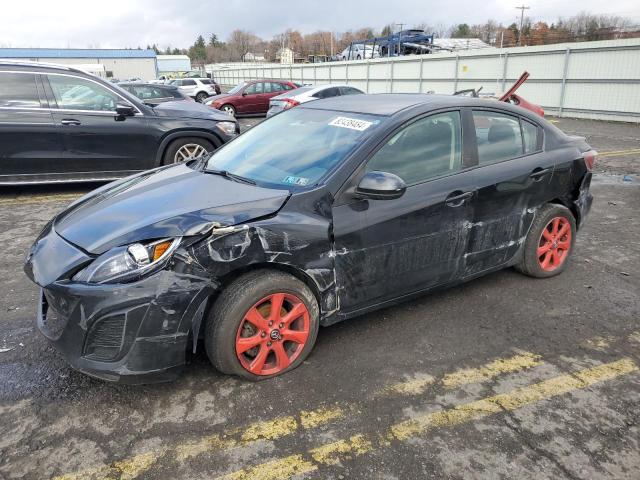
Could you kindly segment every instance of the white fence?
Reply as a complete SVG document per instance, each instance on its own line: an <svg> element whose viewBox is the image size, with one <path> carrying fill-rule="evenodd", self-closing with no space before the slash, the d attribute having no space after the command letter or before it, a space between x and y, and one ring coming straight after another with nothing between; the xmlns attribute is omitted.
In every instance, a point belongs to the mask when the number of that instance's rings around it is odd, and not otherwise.
<svg viewBox="0 0 640 480"><path fill-rule="evenodd" d="M640 123L640 39L619 40L471 51L344 62L284 65L280 64L227 65L222 68L212 64L207 68L222 85L234 85L241 81L265 78L286 79L309 84L346 83L362 89L368 93L404 93L429 92L449 94L461 89L483 87L483 92L494 93L504 91L526 70L532 75L518 92L525 98L544 107L546 112L561 116L636 122Z"/></svg>

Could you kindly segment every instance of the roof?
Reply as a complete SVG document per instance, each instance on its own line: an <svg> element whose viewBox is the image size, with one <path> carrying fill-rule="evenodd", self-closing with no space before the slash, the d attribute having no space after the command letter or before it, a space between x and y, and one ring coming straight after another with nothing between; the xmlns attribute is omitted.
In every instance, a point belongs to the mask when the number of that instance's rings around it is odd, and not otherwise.
<svg viewBox="0 0 640 480"><path fill-rule="evenodd" d="M156 58L155 50L129 49L65 49L43 48L0 48L0 58L14 58L18 59L41 58L144 58Z"/></svg>
<svg viewBox="0 0 640 480"><path fill-rule="evenodd" d="M354 95L334 97L306 103L296 108L303 108L331 110L354 113L390 116L406 109L420 105L428 106L435 110L441 108L465 106L486 107L515 111L510 104L491 99L482 99L448 95L424 94L370 94L366 95Z"/></svg>

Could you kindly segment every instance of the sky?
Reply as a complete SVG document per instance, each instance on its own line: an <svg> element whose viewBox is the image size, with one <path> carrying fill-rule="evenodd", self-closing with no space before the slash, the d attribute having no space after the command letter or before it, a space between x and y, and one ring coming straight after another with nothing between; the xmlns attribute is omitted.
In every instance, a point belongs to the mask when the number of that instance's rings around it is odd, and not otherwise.
<svg viewBox="0 0 640 480"><path fill-rule="evenodd" d="M388 23L403 23L409 27L419 23L434 24L481 23L491 18L508 25L519 18L520 11L514 7L524 4L531 8L524 13L534 20L554 21L560 16L568 17L580 11L620 15L640 24L640 0L517 0L451 0L444 2L436 0L356 0L176 0L31 0L27 2L0 0L0 47L105 48L134 48L156 43L162 50L168 46L183 48L192 44L199 33L207 37L214 32L223 40L235 29L247 30L267 40L289 28L305 33L323 30L338 32L365 27L380 29Z"/></svg>

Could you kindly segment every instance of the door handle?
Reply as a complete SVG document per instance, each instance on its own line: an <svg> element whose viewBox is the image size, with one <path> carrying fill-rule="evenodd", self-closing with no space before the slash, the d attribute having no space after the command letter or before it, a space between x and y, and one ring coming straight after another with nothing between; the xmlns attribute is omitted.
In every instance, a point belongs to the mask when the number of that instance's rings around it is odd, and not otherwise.
<svg viewBox="0 0 640 480"><path fill-rule="evenodd" d="M535 180L533 181L538 181L540 180L551 171L551 168L545 168L543 169L539 167L535 169L532 172L529 177L533 179Z"/></svg>
<svg viewBox="0 0 640 480"><path fill-rule="evenodd" d="M79 120L73 119L62 119L61 121L61 125L68 126L77 126L81 125L81 122Z"/></svg>
<svg viewBox="0 0 640 480"><path fill-rule="evenodd" d="M460 206L464 204L466 200L472 197L474 193L473 191L464 192L458 191L453 191L445 200L445 205L452 207L456 207Z"/></svg>

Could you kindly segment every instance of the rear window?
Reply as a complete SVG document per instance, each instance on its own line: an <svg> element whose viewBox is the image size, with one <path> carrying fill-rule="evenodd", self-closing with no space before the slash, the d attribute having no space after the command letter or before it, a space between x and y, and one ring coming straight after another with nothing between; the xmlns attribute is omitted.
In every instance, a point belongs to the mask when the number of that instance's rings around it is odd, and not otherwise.
<svg viewBox="0 0 640 480"><path fill-rule="evenodd" d="M36 84L36 78L35 74L27 73L16 73L0 72L0 107L37 108L41 106Z"/></svg>
<svg viewBox="0 0 640 480"><path fill-rule="evenodd" d="M207 85L211 85L211 83L212 83L210 79L204 79L200 80L201 83Z"/></svg>

